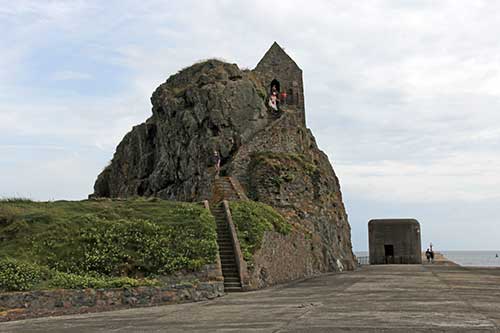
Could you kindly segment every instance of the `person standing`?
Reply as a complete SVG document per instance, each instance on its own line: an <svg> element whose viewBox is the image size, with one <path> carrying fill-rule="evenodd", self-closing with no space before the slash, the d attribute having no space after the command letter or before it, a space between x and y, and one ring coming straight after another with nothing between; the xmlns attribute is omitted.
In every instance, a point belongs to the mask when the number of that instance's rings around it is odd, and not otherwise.
<svg viewBox="0 0 500 333"><path fill-rule="evenodd" d="M214 150L213 160L215 168L215 177L216 179L219 178L220 170L221 160L220 155L217 150Z"/></svg>
<svg viewBox="0 0 500 333"><path fill-rule="evenodd" d="M428 248L425 253L426 257L428 263L430 263L430 260L431 256L429 248Z"/></svg>

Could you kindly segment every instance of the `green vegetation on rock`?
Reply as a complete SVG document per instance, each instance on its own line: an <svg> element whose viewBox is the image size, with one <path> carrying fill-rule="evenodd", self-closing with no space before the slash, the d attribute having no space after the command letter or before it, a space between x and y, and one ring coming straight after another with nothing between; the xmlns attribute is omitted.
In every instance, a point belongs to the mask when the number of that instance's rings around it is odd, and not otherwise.
<svg viewBox="0 0 500 333"><path fill-rule="evenodd" d="M275 231L284 234L288 234L291 230L291 225L275 210L270 206L259 202L251 201L231 201L230 204L232 218L237 228L238 237L243 255L246 261L252 262L252 256L261 246L265 231Z"/></svg>
<svg viewBox="0 0 500 333"><path fill-rule="evenodd" d="M275 185L279 186L279 185L293 181L299 173L305 173L312 176L317 170L317 166L307 159L306 155L291 153L261 152L253 153L251 162L250 169L254 169L261 166L264 166L271 169L270 175L270 179Z"/></svg>
<svg viewBox="0 0 500 333"><path fill-rule="evenodd" d="M126 200L101 200L38 202L8 200L0 201L0 240L2 247L0 254L1 264L8 268L0 276L0 290L27 290L40 287L80 288L93 287L98 288L155 284L154 280L148 279L182 270L198 270L202 265L214 262L217 250L215 223L212 215L200 205L152 199L139 199Z"/></svg>

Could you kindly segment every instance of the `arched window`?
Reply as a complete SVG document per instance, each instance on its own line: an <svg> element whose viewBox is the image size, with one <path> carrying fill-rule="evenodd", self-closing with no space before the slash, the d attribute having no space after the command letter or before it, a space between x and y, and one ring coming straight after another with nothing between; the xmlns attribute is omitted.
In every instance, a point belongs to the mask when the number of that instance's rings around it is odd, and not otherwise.
<svg viewBox="0 0 500 333"><path fill-rule="evenodd" d="M274 87L275 87L277 92L281 91L280 90L280 84L278 80L274 79L271 82L270 87L270 91L272 94L273 88Z"/></svg>

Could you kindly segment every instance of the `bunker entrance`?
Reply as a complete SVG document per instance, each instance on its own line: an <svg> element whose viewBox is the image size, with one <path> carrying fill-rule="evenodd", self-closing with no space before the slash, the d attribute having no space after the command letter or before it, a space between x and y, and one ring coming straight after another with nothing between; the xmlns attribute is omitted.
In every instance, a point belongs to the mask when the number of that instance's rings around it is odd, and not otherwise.
<svg viewBox="0 0 500 333"><path fill-rule="evenodd" d="M385 246L384 244L385 255L386 263L389 264L393 264L394 262L394 246L389 244L390 245L386 244Z"/></svg>

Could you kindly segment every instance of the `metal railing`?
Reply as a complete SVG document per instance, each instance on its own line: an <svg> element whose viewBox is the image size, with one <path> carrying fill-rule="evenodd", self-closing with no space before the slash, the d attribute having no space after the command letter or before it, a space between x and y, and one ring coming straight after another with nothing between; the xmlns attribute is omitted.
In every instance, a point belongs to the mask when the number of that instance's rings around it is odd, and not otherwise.
<svg viewBox="0 0 500 333"><path fill-rule="evenodd" d="M357 260L358 266L367 265L371 264L370 263L369 258L369 256L359 256L361 257L357 257Z"/></svg>

